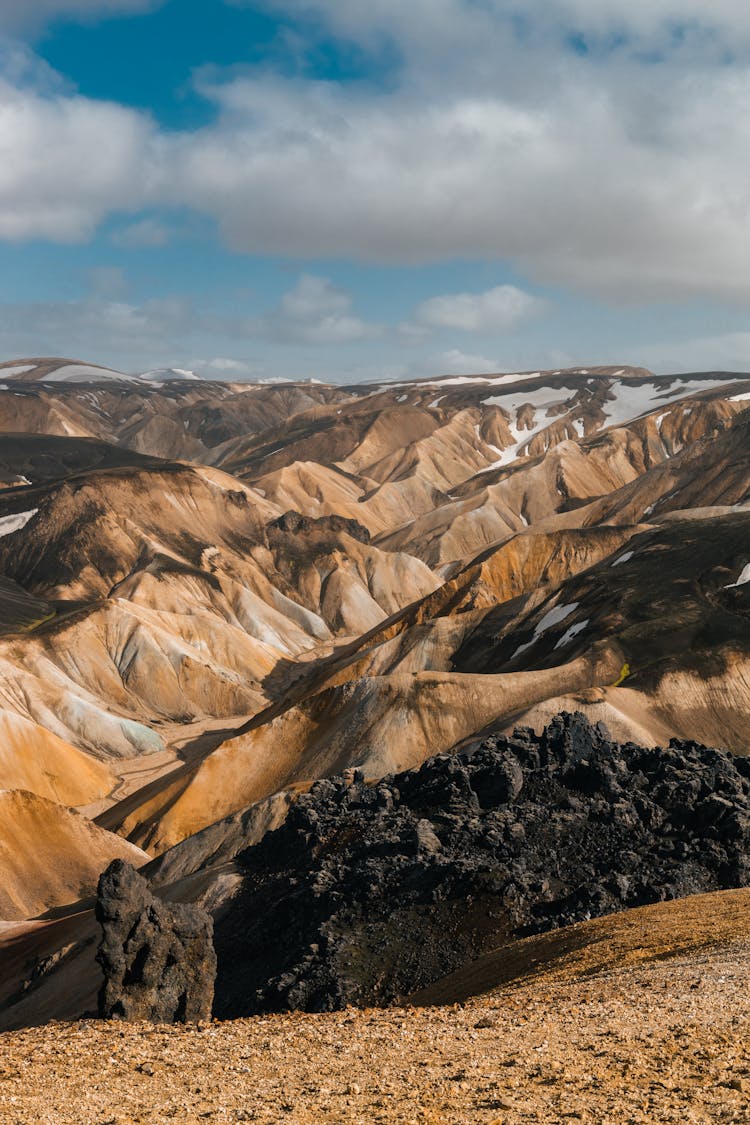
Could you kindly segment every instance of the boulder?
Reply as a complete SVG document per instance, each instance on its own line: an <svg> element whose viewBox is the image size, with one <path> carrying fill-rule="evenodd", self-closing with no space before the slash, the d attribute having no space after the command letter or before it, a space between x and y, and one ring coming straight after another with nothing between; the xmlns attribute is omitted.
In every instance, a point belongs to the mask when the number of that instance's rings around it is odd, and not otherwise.
<svg viewBox="0 0 750 1125"><path fill-rule="evenodd" d="M99 995L99 1013L101 1017L158 1022L188 1022L210 1019L216 972L216 957L213 945L213 920L205 911L194 905L165 903L152 894L148 881L126 862L115 859L100 877L95 914L104 934L96 956L105 976Z"/></svg>

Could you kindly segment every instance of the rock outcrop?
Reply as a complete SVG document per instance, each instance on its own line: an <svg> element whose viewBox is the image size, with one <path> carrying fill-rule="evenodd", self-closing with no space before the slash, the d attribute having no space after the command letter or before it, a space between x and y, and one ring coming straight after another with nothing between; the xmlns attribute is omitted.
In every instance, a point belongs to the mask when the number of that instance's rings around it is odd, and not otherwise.
<svg viewBox="0 0 750 1125"><path fill-rule="evenodd" d="M238 857L245 878L241 889L217 925L218 968L216 1014L230 1016L282 1009L330 1010L352 1004L385 1004L413 993L490 949L516 938L632 907L712 890L750 885L750 761L692 743L673 740L665 750L613 743L600 723L593 727L581 714L562 714L539 736L527 728L488 738L474 753L433 757L420 768L368 784L362 773L318 782L292 808L284 825Z"/></svg>
<svg viewBox="0 0 750 1125"><path fill-rule="evenodd" d="M212 942L213 924L211 917L199 907L182 904L165 904L151 893L148 882L127 863L117 859L103 873L99 882L96 916L102 927L103 937L97 956L105 978L99 994L99 1013L101 1017L160 1022L188 1022L211 1018L216 961Z"/></svg>

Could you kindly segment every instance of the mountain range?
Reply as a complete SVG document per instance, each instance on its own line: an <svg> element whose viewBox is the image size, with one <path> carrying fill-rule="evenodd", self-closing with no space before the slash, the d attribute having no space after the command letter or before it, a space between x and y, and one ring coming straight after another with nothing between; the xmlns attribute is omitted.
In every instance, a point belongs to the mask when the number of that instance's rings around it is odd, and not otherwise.
<svg viewBox="0 0 750 1125"><path fill-rule="evenodd" d="M278 827L315 782L356 772L366 782L416 769L436 755L463 755L518 728L544 729L559 712L579 712L620 742L650 747L681 739L745 755L750 744L750 375L721 371L658 376L640 367L613 366L344 385L310 382L220 383L175 368L131 376L76 359L16 359L0 366L0 939L0 1027L76 1015L91 1005L97 982L92 897L100 871L115 857L142 867L167 899L203 902L220 918L245 878L239 858Z"/></svg>

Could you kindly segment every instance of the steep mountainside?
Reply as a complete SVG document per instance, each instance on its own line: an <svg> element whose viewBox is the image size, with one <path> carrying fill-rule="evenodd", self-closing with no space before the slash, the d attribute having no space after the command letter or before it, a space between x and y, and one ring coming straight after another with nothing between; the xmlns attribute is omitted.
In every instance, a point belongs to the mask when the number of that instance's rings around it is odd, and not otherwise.
<svg viewBox="0 0 750 1125"><path fill-rule="evenodd" d="M320 779L360 768L368 780L419 767L430 755L474 749L489 732L508 733L519 723L540 730L561 709L606 722L615 739L656 746L678 737L747 754L750 738L750 375L714 372L665 377L627 366L337 386L311 382L231 385L155 372L133 377L74 360L27 359L0 365L0 789L25 794L14 814L14 842L25 836L33 859L37 802L54 802L59 869L77 873L82 839L119 839L155 860L154 876L183 895L223 901L237 885L236 855L282 821L291 804ZM7 914L37 914L74 898L87 879L45 882L35 861Z"/></svg>
<svg viewBox="0 0 750 1125"><path fill-rule="evenodd" d="M140 866L147 858L141 851L119 837L99 828L72 810L20 789L0 791L0 912L5 920L22 919L92 894L101 870L115 857Z"/></svg>

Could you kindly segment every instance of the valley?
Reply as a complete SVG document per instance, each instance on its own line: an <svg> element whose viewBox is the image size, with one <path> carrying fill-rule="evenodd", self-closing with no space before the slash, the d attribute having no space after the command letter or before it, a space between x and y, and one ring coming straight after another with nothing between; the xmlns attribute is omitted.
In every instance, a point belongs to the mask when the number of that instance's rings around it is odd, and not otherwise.
<svg viewBox="0 0 750 1125"><path fill-rule="evenodd" d="M165 902L202 904L215 918L221 968L243 908L272 920L252 940L269 951L289 907L271 886L248 887L247 858L278 847L323 785L340 784L367 797L444 762L468 761L522 729L544 740L562 711L604 726L615 744L674 748L689 761L695 743L746 756L750 734L750 375L714 372L659 377L642 368L616 367L453 377L373 384L203 382L171 371L129 377L76 360L17 360L0 367L0 852L2 869L0 1028L18 1029L93 1011L100 980L92 905L99 873L116 857L142 869ZM440 1004L464 997L465 986L450 975L517 940L525 907L440 952L390 993L326 993L324 960L302 956L321 939L302 932L292 955L300 993L290 1008L393 1002L445 978ZM708 848L705 873L665 893L665 873L633 893L603 891L594 913L631 912L667 896L744 894L744 868L722 866ZM554 926L584 917L534 888L543 871L518 884ZM385 889L378 918L363 922L361 949L371 948L395 892ZM227 999L219 1014L246 1017L256 1001ZM251 992L266 989L275 972L258 962ZM565 896L591 878L571 867ZM392 916L389 941L416 924ZM501 984L500 961L481 987ZM355 925L332 913L333 931ZM439 825L440 799L425 821ZM469 893L455 873L458 901Z"/></svg>

